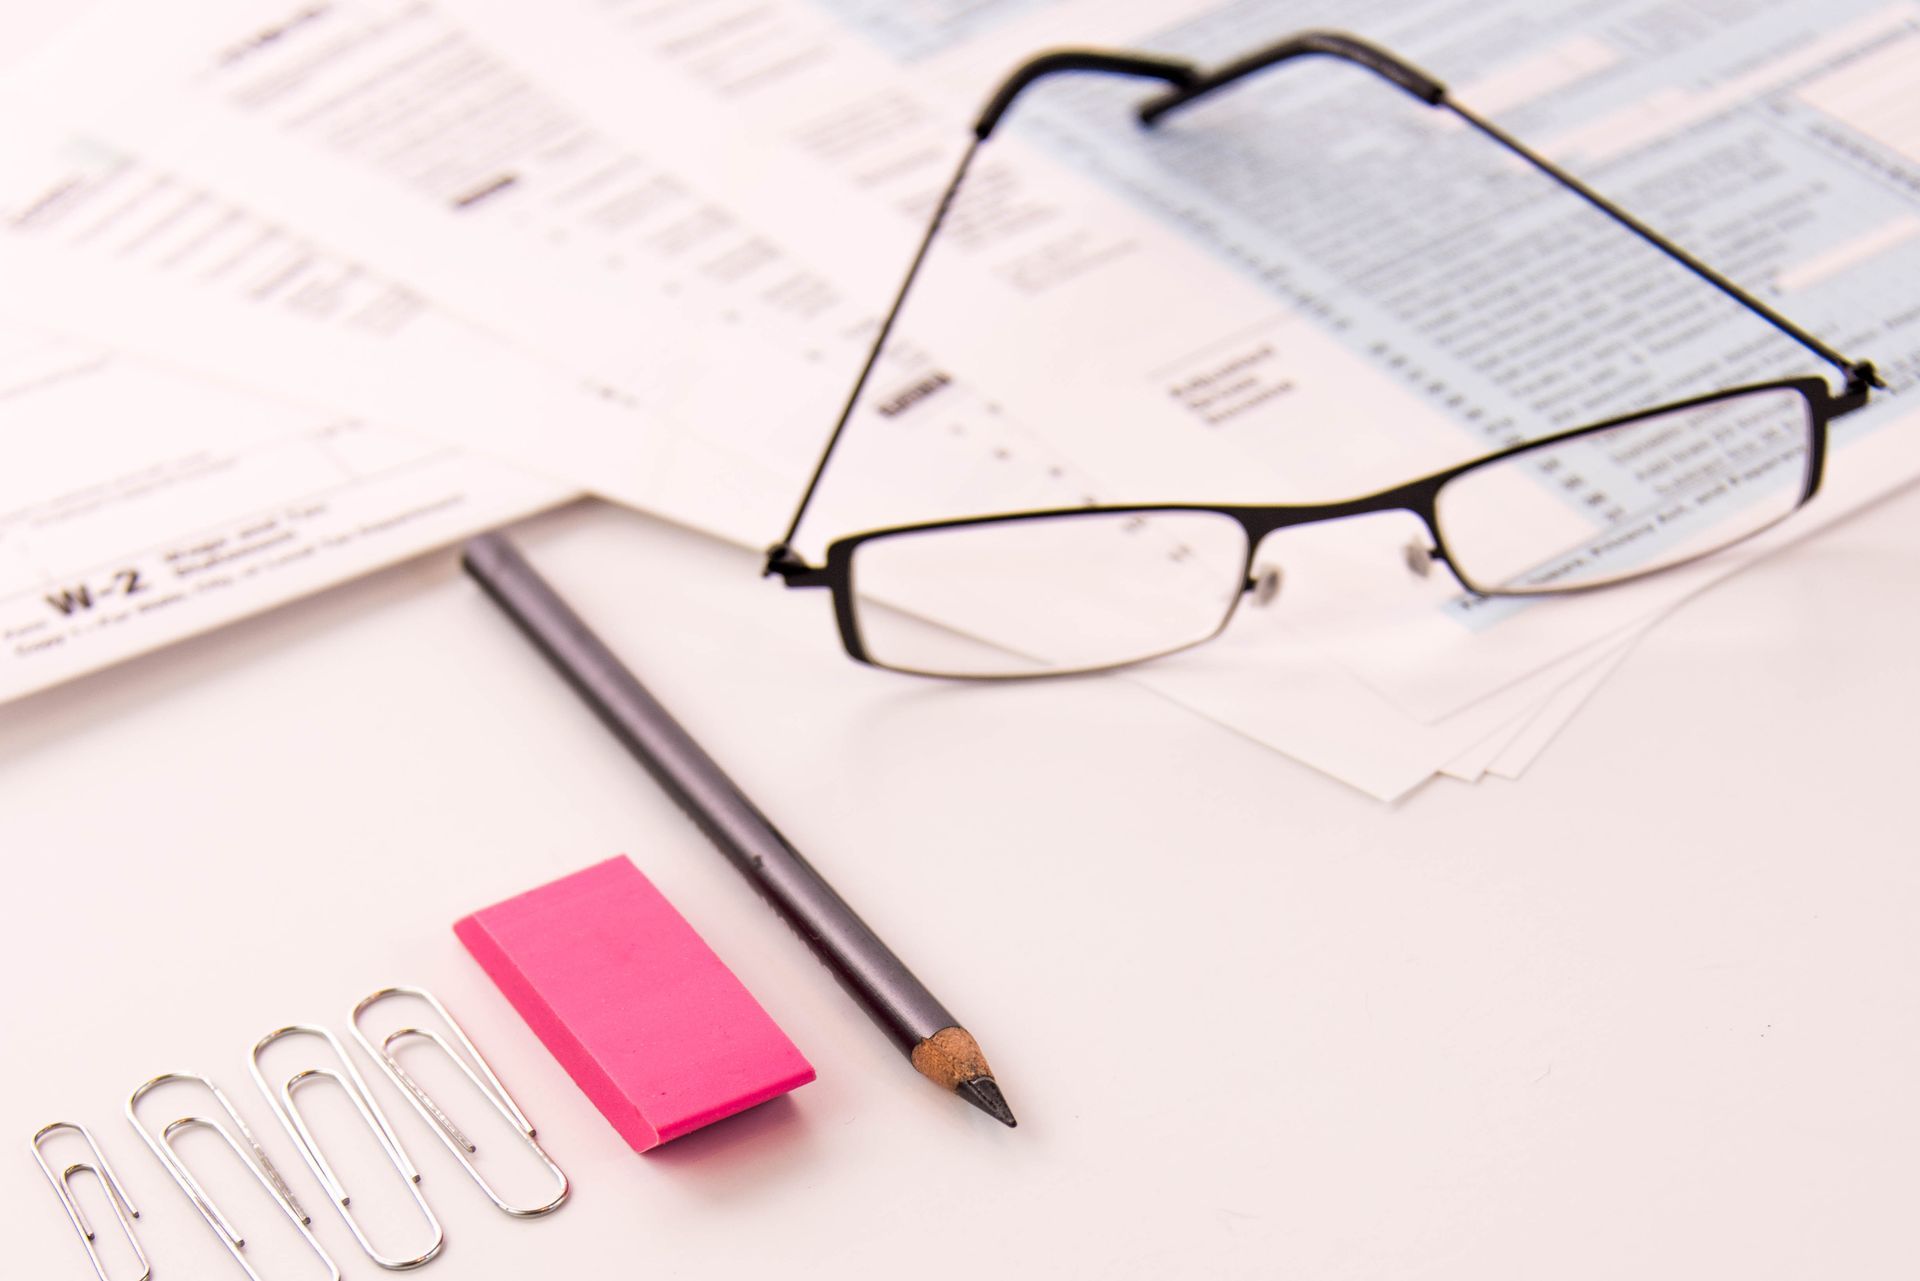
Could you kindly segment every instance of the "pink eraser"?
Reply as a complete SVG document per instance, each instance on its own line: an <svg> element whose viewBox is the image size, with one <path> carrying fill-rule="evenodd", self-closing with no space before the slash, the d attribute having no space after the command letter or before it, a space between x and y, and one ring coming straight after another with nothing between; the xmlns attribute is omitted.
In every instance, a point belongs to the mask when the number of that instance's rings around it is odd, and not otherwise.
<svg viewBox="0 0 1920 1281"><path fill-rule="evenodd" d="M813 1081L816 1072L773 1020L689 924L626 856L619 856L479 911L454 924L458 937L566 1071L635 1150L644 1151Z"/></svg>

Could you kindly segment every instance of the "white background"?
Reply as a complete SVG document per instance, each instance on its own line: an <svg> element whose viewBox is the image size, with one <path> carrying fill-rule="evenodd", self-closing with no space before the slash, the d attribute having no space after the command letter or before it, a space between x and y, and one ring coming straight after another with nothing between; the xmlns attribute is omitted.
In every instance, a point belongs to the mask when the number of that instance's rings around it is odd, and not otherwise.
<svg viewBox="0 0 1920 1281"><path fill-rule="evenodd" d="M1023 1123L1011 1133L924 1083L443 554L0 710L0 865L6 869L0 1130L18 1143L0 1166L0 1276L58 1281L91 1274L25 1146L29 1132L55 1118L90 1123L133 1192L158 1278L240 1276L119 1114L128 1090L156 1072L190 1067L220 1079L293 1182L349 1278L381 1275L358 1254L245 1075L245 1047L281 1022L342 1022L353 999L392 981L433 987L463 1019L575 1181L575 1200L549 1219L517 1223L489 1208L384 1079L372 1079L450 1231L430 1278L1049 1276L1526 1278L1912 1276L1920 1185L1920 989L1913 727L1920 722L1920 495L1906 494L1714 590L1657 629L1522 783L1436 784L1389 809L1116 678L984 687L923 682L860 668L839 653L824 598L758 580L754 558L641 517L585 505L523 527L530 557L982 1040ZM812 1059L820 1078L788 1098L641 1157L628 1151L467 959L448 927L463 913L620 851L630 852ZM301 1260L267 1277L317 1275Z"/></svg>

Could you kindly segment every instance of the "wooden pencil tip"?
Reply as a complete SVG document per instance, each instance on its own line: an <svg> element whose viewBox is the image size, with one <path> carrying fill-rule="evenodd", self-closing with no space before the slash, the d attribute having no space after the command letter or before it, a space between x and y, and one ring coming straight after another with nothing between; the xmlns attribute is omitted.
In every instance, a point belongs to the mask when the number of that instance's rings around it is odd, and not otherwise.
<svg viewBox="0 0 1920 1281"><path fill-rule="evenodd" d="M956 1092L980 1109L1009 1127L1015 1127L1017 1123L976 1041L965 1029L957 1026L945 1027L914 1046L910 1056L916 1069L943 1088Z"/></svg>
<svg viewBox="0 0 1920 1281"><path fill-rule="evenodd" d="M991 1076L982 1076L958 1083L954 1088L957 1093L978 1108L1010 1128L1017 1127L1017 1122L997 1082Z"/></svg>

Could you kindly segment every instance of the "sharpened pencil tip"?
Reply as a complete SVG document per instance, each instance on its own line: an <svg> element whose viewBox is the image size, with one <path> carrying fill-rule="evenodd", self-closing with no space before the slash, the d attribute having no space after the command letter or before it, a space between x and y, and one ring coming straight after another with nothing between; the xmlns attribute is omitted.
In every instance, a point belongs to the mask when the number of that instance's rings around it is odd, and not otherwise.
<svg viewBox="0 0 1920 1281"><path fill-rule="evenodd" d="M1010 1128L1017 1127L1017 1122L997 1082L991 1076L980 1076L958 1083L954 1088L957 1093L978 1108Z"/></svg>
<svg viewBox="0 0 1920 1281"><path fill-rule="evenodd" d="M920 1041L910 1052L910 1059L917 1070L941 1087L958 1093L973 1105L1012 1129L1017 1123L978 1044L969 1032L957 1025L948 1025Z"/></svg>

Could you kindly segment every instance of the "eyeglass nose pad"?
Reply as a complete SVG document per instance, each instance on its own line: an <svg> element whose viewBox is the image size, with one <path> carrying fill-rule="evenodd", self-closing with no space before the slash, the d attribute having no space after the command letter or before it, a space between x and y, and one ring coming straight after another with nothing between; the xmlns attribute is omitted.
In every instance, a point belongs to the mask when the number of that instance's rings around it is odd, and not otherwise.
<svg viewBox="0 0 1920 1281"><path fill-rule="evenodd" d="M1430 575L1435 557L1435 549L1427 545L1424 539L1416 537L1407 544L1404 551L1405 562L1411 573L1424 579Z"/></svg>
<svg viewBox="0 0 1920 1281"><path fill-rule="evenodd" d="M1256 604L1263 607L1269 605L1278 595L1283 583L1283 573L1279 567L1271 565L1255 566L1249 585Z"/></svg>

